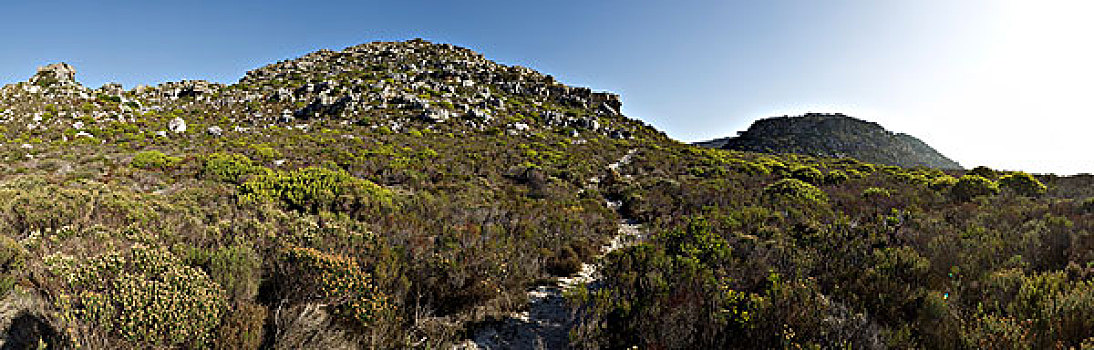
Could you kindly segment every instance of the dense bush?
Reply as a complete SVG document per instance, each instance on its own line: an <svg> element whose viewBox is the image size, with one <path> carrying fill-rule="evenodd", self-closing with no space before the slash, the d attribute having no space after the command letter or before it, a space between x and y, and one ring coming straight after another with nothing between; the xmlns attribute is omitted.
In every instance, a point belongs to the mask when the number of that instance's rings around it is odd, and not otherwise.
<svg viewBox="0 0 1094 350"><path fill-rule="evenodd" d="M251 159L244 155L238 154L213 153L206 156L204 162L202 169L202 176L220 181L235 183L240 183L244 176L269 173L268 169L260 166L256 166Z"/></svg>
<svg viewBox="0 0 1094 350"><path fill-rule="evenodd" d="M159 151L145 151L136 154L131 162L131 166L142 169L164 169L173 167L180 162L181 158L168 156Z"/></svg>
<svg viewBox="0 0 1094 350"><path fill-rule="evenodd" d="M994 195L999 193L999 186L994 182L981 176L975 175L964 175L950 189L951 196L957 200L962 201L968 201L976 197L983 196Z"/></svg>
<svg viewBox="0 0 1094 350"><path fill-rule="evenodd" d="M282 252L281 257L285 265L281 274L285 279L295 279L296 283L286 286L291 289L282 293L291 300L317 302L332 306L336 315L366 328L378 317L383 317L393 312L393 307L383 293L377 289L368 275L354 258L321 252L311 248L289 248Z"/></svg>
<svg viewBox="0 0 1094 350"><path fill-rule="evenodd" d="M345 212L357 212L361 207L378 204L390 203L392 196L390 192L372 182L355 177L342 170L335 170L319 167L310 167L292 171L281 171L271 174L255 176L242 184L239 190L242 202L252 203L264 199L272 199L282 202L291 209L317 213L321 210L332 210L341 209Z"/></svg>
<svg viewBox="0 0 1094 350"><path fill-rule="evenodd" d="M0 299L4 298L14 287L19 275L21 274L26 262L26 251L20 244L9 237L0 235Z"/></svg>
<svg viewBox="0 0 1094 350"><path fill-rule="evenodd" d="M84 261L65 256L55 255L46 260L55 275L66 285L63 299L69 302L64 309L70 316L128 341L156 346L179 346L202 347L214 341L214 331L219 323L227 305L223 290L202 271L185 265L167 250L137 245L124 252L113 252Z"/></svg>
<svg viewBox="0 0 1094 350"><path fill-rule="evenodd" d="M822 184L825 178L824 174L815 168L807 166L802 166L794 168L791 172L791 177L811 184L818 185Z"/></svg>
<svg viewBox="0 0 1094 350"><path fill-rule="evenodd" d="M1022 172L1008 174L999 178L998 183L1001 188L1007 189L1019 195L1032 197L1042 195L1047 191L1047 187L1033 177L1029 174Z"/></svg>
<svg viewBox="0 0 1094 350"><path fill-rule="evenodd" d="M776 201L806 202L811 203L822 203L828 201L828 196L824 191L810 184L797 179L783 179L769 185L764 188L764 193L767 198Z"/></svg>

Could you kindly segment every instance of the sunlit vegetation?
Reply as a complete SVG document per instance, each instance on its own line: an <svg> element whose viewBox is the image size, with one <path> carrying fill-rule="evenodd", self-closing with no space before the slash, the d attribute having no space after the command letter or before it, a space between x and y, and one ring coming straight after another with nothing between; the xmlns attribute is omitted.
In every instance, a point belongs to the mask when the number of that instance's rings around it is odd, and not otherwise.
<svg viewBox="0 0 1094 350"><path fill-rule="evenodd" d="M114 95L30 94L23 85L6 88L0 114L15 120L0 128L0 282L8 326L17 314L36 331L27 336L50 348L451 348L483 325L527 309L527 291L548 278L576 273L585 264L600 264L600 279L567 295L575 319L570 338L578 348L1077 348L1094 345L1094 178L1026 174L981 168L969 172L875 165L855 160L703 149L675 142L642 122L598 112L586 101L543 100L498 84L461 84L444 69L479 57L417 41L382 55L404 59L361 67L337 65L361 59L348 53L319 53L311 72L295 70L169 99L166 86ZM333 95L359 90L395 98L358 101L360 109L342 114L292 115L313 101L316 86L327 82ZM412 95L444 110L483 109L482 116L455 114L444 122L422 120L422 112L394 102ZM617 234L622 219L641 224L644 239L599 258L601 247ZM489 66L491 74L543 88L562 89L554 79L512 67ZM548 123L547 112L628 132L625 136ZM445 88L410 83L417 77L452 82ZM455 96L484 96L480 104L460 106ZM437 61L429 73L408 67ZM185 130L168 126L176 117L187 122ZM632 162L608 168L628 153Z"/></svg>

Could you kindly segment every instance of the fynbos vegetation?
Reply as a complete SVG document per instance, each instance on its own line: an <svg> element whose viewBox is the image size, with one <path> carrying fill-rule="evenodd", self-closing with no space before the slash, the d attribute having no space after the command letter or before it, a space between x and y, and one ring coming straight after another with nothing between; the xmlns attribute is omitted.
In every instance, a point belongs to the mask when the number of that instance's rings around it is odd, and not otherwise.
<svg viewBox="0 0 1094 350"><path fill-rule="evenodd" d="M619 96L564 85L531 69L497 64L468 49L414 40L326 50L256 69L233 85L186 81L125 90L113 83L96 90L80 86L70 65L46 66L29 81L0 87L0 290L5 347L248 349L517 347L636 348L1077 348L1094 346L1094 197L1089 176L1056 177L978 168L971 171L877 164L850 158L708 149L676 142L646 124L621 115ZM544 322L544 305L559 308Z"/></svg>

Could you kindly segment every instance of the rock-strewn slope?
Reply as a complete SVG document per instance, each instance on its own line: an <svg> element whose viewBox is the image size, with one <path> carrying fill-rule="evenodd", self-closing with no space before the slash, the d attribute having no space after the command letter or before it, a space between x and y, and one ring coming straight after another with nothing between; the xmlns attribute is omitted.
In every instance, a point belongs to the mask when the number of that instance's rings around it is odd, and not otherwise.
<svg viewBox="0 0 1094 350"><path fill-rule="evenodd" d="M774 153L794 153L825 157L849 157L868 162L906 167L922 166L944 169L961 169L960 164L944 156L920 140L910 135L887 131L878 124L857 119L840 114L828 114L810 113L799 117L777 117L758 120L748 129L736 137L724 138L696 143L701 146L744 151Z"/></svg>

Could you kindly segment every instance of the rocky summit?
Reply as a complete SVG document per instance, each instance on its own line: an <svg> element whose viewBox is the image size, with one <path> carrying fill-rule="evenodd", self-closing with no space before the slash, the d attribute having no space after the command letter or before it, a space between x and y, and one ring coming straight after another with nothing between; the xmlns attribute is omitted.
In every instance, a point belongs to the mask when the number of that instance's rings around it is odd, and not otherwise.
<svg viewBox="0 0 1094 350"><path fill-rule="evenodd" d="M872 163L909 167L922 166L943 169L961 169L960 164L946 157L915 137L906 134L890 132L878 124L840 114L809 113L798 117L783 116L758 120L736 137L730 137L695 143L699 146L755 152L782 153L793 153L835 158L848 157Z"/></svg>

